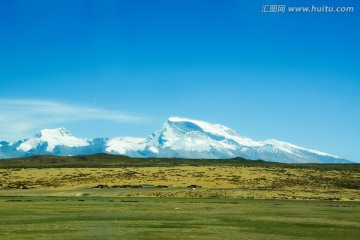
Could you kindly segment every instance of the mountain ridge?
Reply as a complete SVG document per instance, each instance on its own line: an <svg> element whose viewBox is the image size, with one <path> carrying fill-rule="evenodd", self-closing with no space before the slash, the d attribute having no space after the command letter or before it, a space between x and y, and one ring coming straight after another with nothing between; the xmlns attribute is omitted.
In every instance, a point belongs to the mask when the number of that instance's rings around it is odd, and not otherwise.
<svg viewBox="0 0 360 240"><path fill-rule="evenodd" d="M92 139L75 137L69 131L64 128L46 129L42 130L32 138L20 140L14 143L0 142L0 158L11 158L24 157L36 155L57 155L61 156L82 155L87 155L100 153L104 153L124 155L131 157L150 158L178 158L201 159L227 159L239 157L255 160L260 159L271 162L294 163L352 163L349 160L333 155L315 150L309 149L285 142L274 139L270 139L262 141L255 141L249 138L242 136L232 129L225 126L192 119L175 117L170 117L162 126L146 138L123 137L109 138L96 138Z"/></svg>

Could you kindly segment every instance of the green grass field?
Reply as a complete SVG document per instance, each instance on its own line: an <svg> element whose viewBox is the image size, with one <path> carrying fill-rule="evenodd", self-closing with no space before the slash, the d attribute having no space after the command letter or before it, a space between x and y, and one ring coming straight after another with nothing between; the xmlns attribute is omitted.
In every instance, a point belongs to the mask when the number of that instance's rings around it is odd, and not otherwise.
<svg viewBox="0 0 360 240"><path fill-rule="evenodd" d="M41 156L0 161L0 240L23 239L119 239L123 240L150 239L158 240L165 239L233 240L242 239L290 240L299 239L344 239L354 240L360 239L360 164L345 164L341 165L323 164L282 164L242 159L220 160L152 159L133 159L122 156L99 154L98 155L69 157ZM154 185L168 185L169 188L121 188L113 186L129 185L134 186L146 183ZM203 187L192 191L186 187L192 184L197 184ZM104 188L94 188L100 184L108 186Z"/></svg>
<svg viewBox="0 0 360 240"><path fill-rule="evenodd" d="M347 239L352 240L360 238L360 202L308 201L262 200L204 199L138 198L92 197L8 197L0 197L0 239L157 239L278 239Z"/></svg>

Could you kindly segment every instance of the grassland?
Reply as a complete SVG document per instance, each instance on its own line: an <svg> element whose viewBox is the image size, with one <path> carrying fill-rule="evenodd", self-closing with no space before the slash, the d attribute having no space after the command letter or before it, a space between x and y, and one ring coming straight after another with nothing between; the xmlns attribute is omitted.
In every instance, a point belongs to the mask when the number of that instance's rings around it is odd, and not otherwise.
<svg viewBox="0 0 360 240"><path fill-rule="evenodd" d="M298 165L271 163L260 161L251 161L243 159L221 160L150 159L134 159L122 156L104 155L69 157L43 156L22 159L0 160L0 183L1 195L40 195L49 194L53 196L63 196L63 194L78 195L85 194L128 197L171 197L194 198L230 198L253 199L283 199L352 200L356 201L360 200L360 164L338 165ZM120 188L120 186L136 187L142 184L150 184L154 186L167 186L167 189L155 188L149 190ZM193 191L188 191L187 185L198 185L202 187ZM92 189L99 185L105 186L106 190Z"/></svg>
<svg viewBox="0 0 360 240"><path fill-rule="evenodd" d="M192 239L360 239L360 165L291 165L241 159L223 160L142 159L133 159L121 156L101 155L66 157L44 156L0 161L0 239ZM189 185L198 185L202 188L188 188Z"/></svg>
<svg viewBox="0 0 360 240"><path fill-rule="evenodd" d="M0 169L0 181L1 195L40 195L49 194L53 196L66 194L75 195L85 194L113 196L152 197L230 198L261 199L309 199L332 200L360 200L360 173L356 171L310 169L304 168L299 169L293 168L286 169L279 167L209 166L178 166L176 167L134 167L112 168L34 168ZM120 188L120 186L137 186L143 184L150 184L154 186L167 186L169 189L155 188L150 189L130 188ZM194 191L188 190L188 185L198 185L202 187ZM107 186L104 189L93 189L99 185Z"/></svg>
<svg viewBox="0 0 360 240"><path fill-rule="evenodd" d="M240 157L232 159L214 159L210 160L206 159L190 159L168 158L131 158L126 156L105 154L93 154L95 155L75 156L33 156L25 158L11 159L4 159L0 160L0 168L56 168L102 168L106 167L110 168L127 167L147 167L190 166L252 166L271 167L294 168L328 169L347 170L356 170L360 171L360 164L286 164L267 162L260 160L248 160Z"/></svg>
<svg viewBox="0 0 360 240"><path fill-rule="evenodd" d="M279 240L292 239L350 239L348 240L359 239L360 233L360 202L301 201L275 200L204 199L140 198L88 197L0 197L0 239L145 239L207 239L275 239Z"/></svg>

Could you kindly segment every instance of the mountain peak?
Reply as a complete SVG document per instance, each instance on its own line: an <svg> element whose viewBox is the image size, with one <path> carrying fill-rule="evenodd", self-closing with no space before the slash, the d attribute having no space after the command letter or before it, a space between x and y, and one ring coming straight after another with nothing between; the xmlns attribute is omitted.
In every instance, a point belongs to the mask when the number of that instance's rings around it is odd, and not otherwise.
<svg viewBox="0 0 360 240"><path fill-rule="evenodd" d="M72 136L72 134L66 129L62 127L63 128L47 129L39 130L41 131L37 134L36 135L37 138L48 137L46 136L53 137L59 137Z"/></svg>
<svg viewBox="0 0 360 240"><path fill-rule="evenodd" d="M163 125L160 129L150 136L148 140L151 145L155 147L169 148L173 150L177 149L195 151L201 149L201 152L207 152L207 157L212 157L215 152L228 153L230 147L231 151L241 146L259 146L261 145L257 142L240 135L235 131L225 126L187 118L174 117L170 117Z"/></svg>
<svg viewBox="0 0 360 240"><path fill-rule="evenodd" d="M183 118L175 116L172 116L168 118L168 121L173 122L190 122L197 121L199 120L195 120L187 118Z"/></svg>
<svg viewBox="0 0 360 240"><path fill-rule="evenodd" d="M292 163L349 163L346 159L318 151L304 148L290 143L271 139L263 141L255 141L239 134L234 130L226 126L192 119L172 116L161 127L147 138L133 138L127 137L108 139L84 139L75 137L66 128L43 129L33 138L22 140L12 144L4 142L0 142L0 158L27 156L37 154L74 155L100 153L109 153L120 154L135 157L158 157L207 158L227 158L242 157L250 159L262 159L266 161L270 161Z"/></svg>
<svg viewBox="0 0 360 240"><path fill-rule="evenodd" d="M28 139L22 143L17 147L17 150L28 151L40 148L46 143L46 152L50 152L54 150L56 146L75 147L81 147L89 145L87 140L74 137L67 129L63 128L57 128L53 129L43 129L33 138Z"/></svg>
<svg viewBox="0 0 360 240"><path fill-rule="evenodd" d="M269 139L261 142L263 143L272 145L279 149L280 149L286 152L292 152L294 149L302 151L306 151L317 155L328 157L337 158L335 159L340 159L340 157L335 155L333 155L319 151L298 146L297 145L282 141L281 141L274 139Z"/></svg>

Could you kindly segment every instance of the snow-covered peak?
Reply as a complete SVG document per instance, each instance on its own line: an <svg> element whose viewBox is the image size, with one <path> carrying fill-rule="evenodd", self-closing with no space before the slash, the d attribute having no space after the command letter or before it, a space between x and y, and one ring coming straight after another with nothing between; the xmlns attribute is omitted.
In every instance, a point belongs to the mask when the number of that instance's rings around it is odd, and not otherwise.
<svg viewBox="0 0 360 240"><path fill-rule="evenodd" d="M57 137L72 136L72 135L67 129L63 128L57 128L53 129L46 129L40 130L40 132L34 137L41 138L46 138Z"/></svg>
<svg viewBox="0 0 360 240"><path fill-rule="evenodd" d="M168 121L173 122L177 122L190 121L194 121L194 120L186 118L182 118L174 116L172 116L168 118Z"/></svg>
<svg viewBox="0 0 360 240"><path fill-rule="evenodd" d="M261 146L261 144L248 138L244 137L240 135L235 131L225 126L219 124L215 124L202 121L185 118L174 117L170 117L167 122L167 123L171 124L188 131L191 130L197 131L201 131L205 133L211 137L217 139L229 139L234 141L240 145L245 146Z"/></svg>
<svg viewBox="0 0 360 240"><path fill-rule="evenodd" d="M265 145L267 144L272 145L281 150L292 154L294 149L313 153L315 154L329 157L340 158L340 157L322 152L315 150L309 149L292 144L287 142L281 141L274 139L270 139L260 142L263 143Z"/></svg>
<svg viewBox="0 0 360 240"><path fill-rule="evenodd" d="M119 137L111 139L106 143L106 152L113 153L121 154L125 154L129 152L130 151L135 151L142 150L145 146L145 138L124 137L123 137Z"/></svg>
<svg viewBox="0 0 360 240"><path fill-rule="evenodd" d="M271 145L275 147L275 148L280 150L291 154L293 149L299 149L299 147L295 145L286 142L275 140L277 139L269 139L259 142L262 143L264 145Z"/></svg>
<svg viewBox="0 0 360 240"><path fill-rule="evenodd" d="M34 155L52 154L65 156L72 155L79 155L99 153L121 154L133 157L162 157L171 158L175 157L190 158L227 158L242 157L250 159L262 159L268 161L295 163L346 163L350 162L345 159L315 150L308 149L286 142L271 139L263 141L256 141L242 136L232 129L225 126L187 118L174 117L170 117L161 127L147 138L134 138L130 137L86 139L77 138L64 128L48 129L41 130L35 137L28 139L18 141L14 143L0 142L0 158L18 157Z"/></svg>
<svg viewBox="0 0 360 240"><path fill-rule="evenodd" d="M43 144L47 144L46 151L50 152L53 151L56 146L76 147L80 147L90 145L86 139L82 139L74 137L69 131L64 128L57 128L55 129L43 129L33 138L26 140L21 144L17 148L17 150L28 151L32 149L36 149L39 146Z"/></svg>

